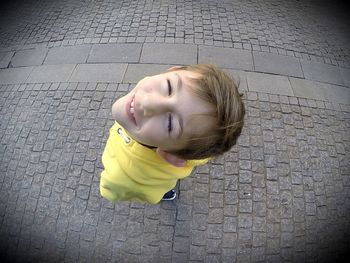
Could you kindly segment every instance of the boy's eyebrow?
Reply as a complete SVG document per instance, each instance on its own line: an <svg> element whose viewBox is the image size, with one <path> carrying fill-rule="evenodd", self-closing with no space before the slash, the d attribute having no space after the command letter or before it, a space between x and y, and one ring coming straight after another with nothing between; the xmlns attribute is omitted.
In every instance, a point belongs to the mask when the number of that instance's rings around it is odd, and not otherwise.
<svg viewBox="0 0 350 263"><path fill-rule="evenodd" d="M176 135L177 139L181 138L183 131L183 121L182 116L179 116L179 131L177 137ZM177 90L179 91L182 87L182 80L180 76L176 71L175 74L177 77Z"/></svg>
<svg viewBox="0 0 350 263"><path fill-rule="evenodd" d="M175 74L177 77L177 88L180 89L182 88L182 80L178 73L175 72Z"/></svg>
<svg viewBox="0 0 350 263"><path fill-rule="evenodd" d="M181 116L179 119L179 131L177 137L176 135L177 139L181 138L183 131L183 122Z"/></svg>

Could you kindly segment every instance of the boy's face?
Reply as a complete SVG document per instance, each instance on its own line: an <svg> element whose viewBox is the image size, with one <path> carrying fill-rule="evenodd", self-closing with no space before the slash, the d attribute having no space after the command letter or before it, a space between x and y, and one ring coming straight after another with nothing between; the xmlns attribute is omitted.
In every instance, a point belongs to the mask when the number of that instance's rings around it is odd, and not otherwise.
<svg viewBox="0 0 350 263"><path fill-rule="evenodd" d="M189 137L194 134L201 134L211 128L211 122L206 118L193 115L207 114L212 112L214 107L197 97L191 89L189 78L194 78L199 77L197 73L183 70L176 70L157 75L147 77L138 82L135 88L126 95L115 102L112 109L112 114L116 121L124 127L132 138L141 143L159 148L166 151L183 149L185 147Z"/></svg>

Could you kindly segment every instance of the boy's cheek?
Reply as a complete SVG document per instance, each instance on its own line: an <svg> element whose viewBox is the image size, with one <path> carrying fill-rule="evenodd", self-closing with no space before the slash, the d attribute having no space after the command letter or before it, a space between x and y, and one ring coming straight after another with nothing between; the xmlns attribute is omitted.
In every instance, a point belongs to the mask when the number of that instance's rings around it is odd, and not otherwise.
<svg viewBox="0 0 350 263"><path fill-rule="evenodd" d="M138 90L138 92L142 91L146 92L150 92L151 91L156 87L160 85L160 82L158 78L155 78L155 76L147 76L145 77L139 81L135 87L135 90Z"/></svg>
<svg viewBox="0 0 350 263"><path fill-rule="evenodd" d="M136 89L145 84L145 81L146 83L149 78L147 75L146 77L145 77L139 81L136 85L134 89Z"/></svg>
<svg viewBox="0 0 350 263"><path fill-rule="evenodd" d="M137 141L150 146L159 147L161 144L163 136L156 128L151 130L147 128L143 127L143 129L142 129L135 134L134 133L135 138Z"/></svg>
<svg viewBox="0 0 350 263"><path fill-rule="evenodd" d="M117 121L118 122L125 122L126 117L125 106L126 97L122 97L122 98L117 99L112 106L112 112L111 112L113 119ZM119 123L122 124L124 123Z"/></svg>
<svg viewBox="0 0 350 263"><path fill-rule="evenodd" d="M112 115L113 119L117 119L118 117L118 99L112 106Z"/></svg>

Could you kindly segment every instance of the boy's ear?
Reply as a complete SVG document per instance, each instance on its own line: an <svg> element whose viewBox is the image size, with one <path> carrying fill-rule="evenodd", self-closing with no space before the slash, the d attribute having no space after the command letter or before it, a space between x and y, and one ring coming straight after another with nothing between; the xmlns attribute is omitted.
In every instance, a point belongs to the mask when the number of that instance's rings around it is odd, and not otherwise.
<svg viewBox="0 0 350 263"><path fill-rule="evenodd" d="M183 159L179 157L175 156L175 155L162 150L159 148L157 148L156 152L162 159L171 164L174 166L179 167L184 167L186 164L186 160Z"/></svg>

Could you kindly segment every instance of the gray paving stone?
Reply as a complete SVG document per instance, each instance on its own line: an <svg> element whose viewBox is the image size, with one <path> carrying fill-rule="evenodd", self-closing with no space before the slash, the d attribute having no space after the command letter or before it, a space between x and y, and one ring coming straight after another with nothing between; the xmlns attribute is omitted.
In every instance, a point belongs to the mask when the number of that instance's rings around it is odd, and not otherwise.
<svg viewBox="0 0 350 263"><path fill-rule="evenodd" d="M316 81L329 83L333 84L344 85L344 82L339 69L338 67L321 63L316 62L312 62L304 60L301 60L301 64L305 79L314 80Z"/></svg>
<svg viewBox="0 0 350 263"><path fill-rule="evenodd" d="M289 78L294 94L298 97L312 99L316 99L324 101L328 101L337 103L350 104L350 92L349 88L344 87L330 84L313 81L305 80L294 78Z"/></svg>
<svg viewBox="0 0 350 263"><path fill-rule="evenodd" d="M339 68L340 72L340 73L342 77L343 83L344 81L345 86L350 87L350 69L346 68L339 67L341 68Z"/></svg>
<svg viewBox="0 0 350 263"><path fill-rule="evenodd" d="M38 49L33 49L17 51L11 61L11 63L13 67L32 66L42 65L48 51L48 49L46 48L36 48Z"/></svg>
<svg viewBox="0 0 350 263"><path fill-rule="evenodd" d="M282 95L293 96L293 92L289 82L288 78L283 76L269 75L268 74L256 73L248 72L247 75L248 90L251 91L267 93L276 94Z"/></svg>
<svg viewBox="0 0 350 263"><path fill-rule="evenodd" d="M33 69L33 67L24 67L20 68L14 68L4 69L0 69L0 84L8 84L25 83L31 73Z"/></svg>
<svg viewBox="0 0 350 263"><path fill-rule="evenodd" d="M49 50L44 62L44 64L72 64L85 63L87 60L91 47L90 45L82 45L78 46L69 46L57 47L53 47Z"/></svg>
<svg viewBox="0 0 350 263"><path fill-rule="evenodd" d="M197 64L197 46L188 44L172 44L150 43L145 43L143 46L140 61L142 63L150 63L167 64L186 65Z"/></svg>
<svg viewBox="0 0 350 263"><path fill-rule="evenodd" d="M345 87L334 85L328 85L324 83L320 86L325 86L324 91L326 99L335 103L340 103L349 105L350 103L350 89Z"/></svg>
<svg viewBox="0 0 350 263"><path fill-rule="evenodd" d="M212 63L227 69L233 69L248 70L253 71L253 59L251 51L226 48L199 46L198 63Z"/></svg>
<svg viewBox="0 0 350 263"><path fill-rule="evenodd" d="M269 73L279 74L283 75L304 78L303 74L299 60L299 59L293 57L277 55L264 52L259 52L253 51L254 67L255 71Z"/></svg>
<svg viewBox="0 0 350 263"><path fill-rule="evenodd" d="M326 97L325 99L323 87L319 85L320 83L318 82L307 80L295 78L289 78L294 95L298 97L307 98L313 98L318 100L322 100L324 101L328 99Z"/></svg>
<svg viewBox="0 0 350 263"><path fill-rule="evenodd" d="M4 52L0 52L0 68L7 68L9 65L12 58L15 53L14 51L5 52L4 50Z"/></svg>
<svg viewBox="0 0 350 263"><path fill-rule="evenodd" d="M78 64L69 80L71 82L108 82L106 83L113 82L122 82L123 77L127 68L127 64Z"/></svg>
<svg viewBox="0 0 350 263"><path fill-rule="evenodd" d="M76 65L72 64L64 64L62 65L46 65L35 67L34 68L29 77L27 80L28 83L35 83L56 82L67 82L69 79Z"/></svg>
<svg viewBox="0 0 350 263"><path fill-rule="evenodd" d="M99 62L106 63L110 62L127 63L127 62L132 63L139 62L141 52L142 44L129 43L127 44L101 44L93 45L88 60L89 63L95 63Z"/></svg>
<svg viewBox="0 0 350 263"><path fill-rule="evenodd" d="M172 67L172 65L167 65L147 64L128 64L123 80L123 83L136 83L143 78L147 76L155 75L164 72L168 69Z"/></svg>

